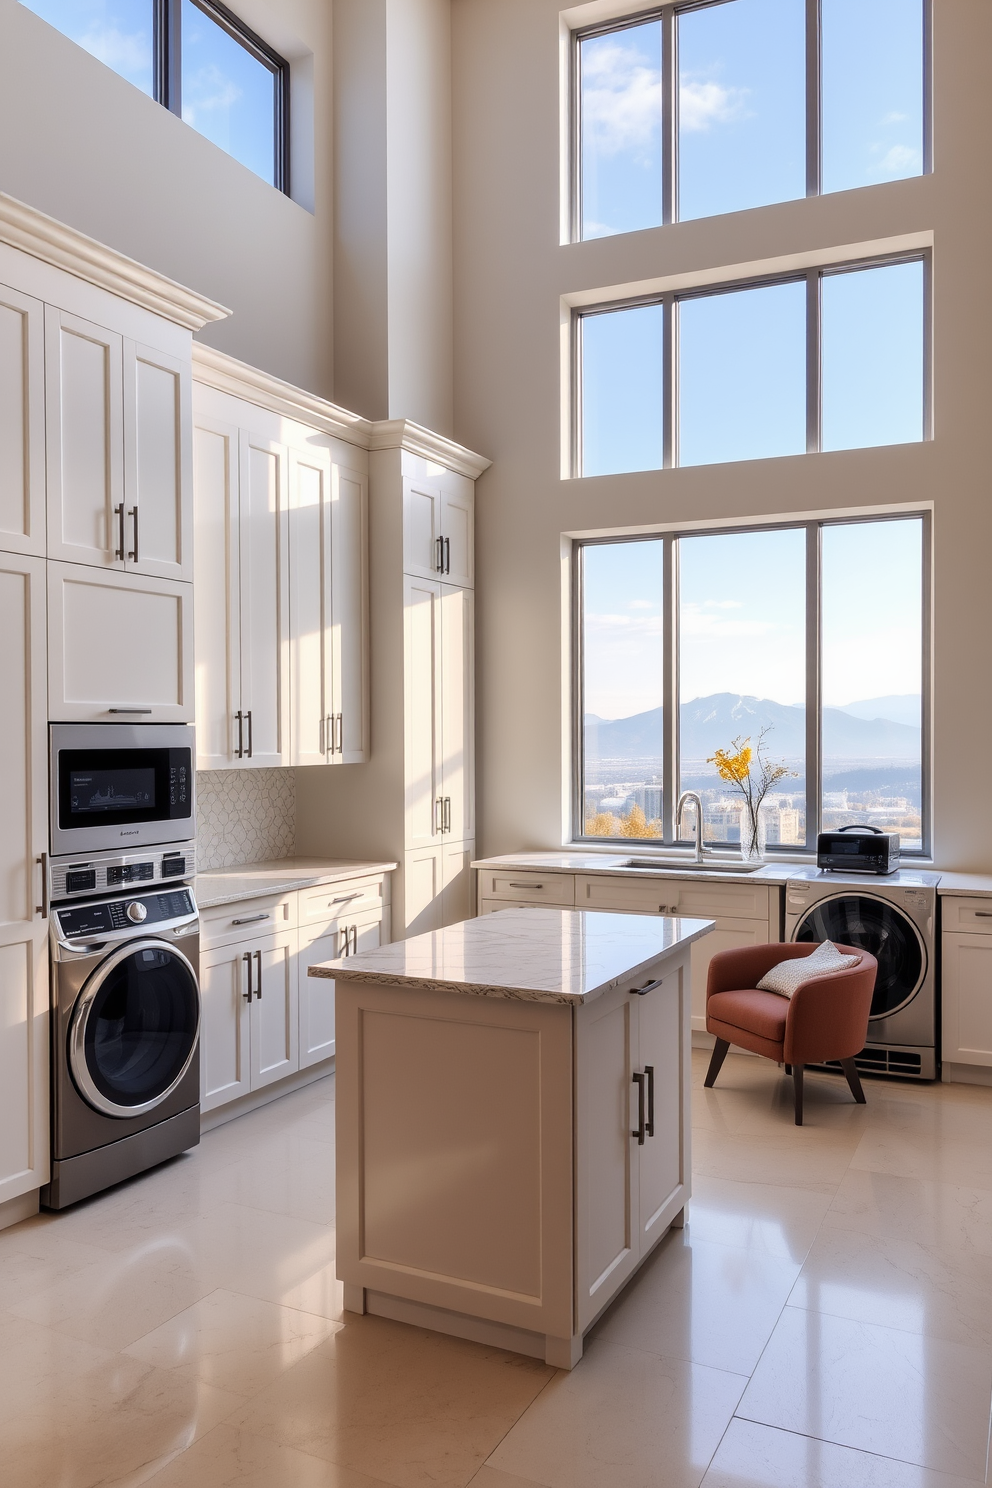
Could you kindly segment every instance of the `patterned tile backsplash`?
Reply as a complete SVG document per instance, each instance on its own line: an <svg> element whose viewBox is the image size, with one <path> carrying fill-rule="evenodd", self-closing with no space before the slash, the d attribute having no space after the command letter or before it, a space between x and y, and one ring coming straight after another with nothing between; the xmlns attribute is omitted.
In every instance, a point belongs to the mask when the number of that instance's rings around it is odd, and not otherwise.
<svg viewBox="0 0 992 1488"><path fill-rule="evenodd" d="M295 853L296 815L295 771L291 768L248 770L199 771L196 778L197 798L198 867L200 871L291 856Z"/></svg>

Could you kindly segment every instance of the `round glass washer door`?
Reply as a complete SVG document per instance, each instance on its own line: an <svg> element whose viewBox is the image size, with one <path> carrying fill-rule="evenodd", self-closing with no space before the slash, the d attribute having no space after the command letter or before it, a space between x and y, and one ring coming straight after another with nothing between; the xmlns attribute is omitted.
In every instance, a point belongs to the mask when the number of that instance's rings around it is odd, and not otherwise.
<svg viewBox="0 0 992 1488"><path fill-rule="evenodd" d="M927 957L924 943L914 924L897 905L864 894L845 894L819 903L803 916L793 935L793 941L820 942L827 940L865 950L878 960L878 970L870 1014L871 1021L888 1017L911 1002L922 985L927 971Z"/></svg>
<svg viewBox="0 0 992 1488"><path fill-rule="evenodd" d="M200 996L194 967L181 951L160 941L151 939L126 944L98 966L79 994L69 1034L69 1066L82 1097L101 1114L129 1118L152 1110L168 1098L187 1070L195 1050L200 1020Z"/></svg>

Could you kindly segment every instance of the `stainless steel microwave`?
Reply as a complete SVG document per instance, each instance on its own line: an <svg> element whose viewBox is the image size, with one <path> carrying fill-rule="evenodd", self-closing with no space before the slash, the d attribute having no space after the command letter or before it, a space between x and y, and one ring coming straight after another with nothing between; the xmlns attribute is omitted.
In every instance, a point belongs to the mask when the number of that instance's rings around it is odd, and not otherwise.
<svg viewBox="0 0 992 1488"><path fill-rule="evenodd" d="M189 841L195 836L194 767L195 760L194 729L189 725L149 724L59 724L50 726L50 850L54 857L112 849L155 846Z"/></svg>

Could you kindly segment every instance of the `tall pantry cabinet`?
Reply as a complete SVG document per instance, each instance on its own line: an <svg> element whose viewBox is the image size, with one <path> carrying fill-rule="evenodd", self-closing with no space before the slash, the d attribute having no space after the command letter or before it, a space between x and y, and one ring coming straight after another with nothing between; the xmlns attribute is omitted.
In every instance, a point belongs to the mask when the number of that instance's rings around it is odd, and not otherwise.
<svg viewBox="0 0 992 1488"><path fill-rule="evenodd" d="M37 1190L48 1179L48 926L45 879L49 721L109 720L119 712L163 719L192 720L190 389L191 331L228 312L10 197L0 194L0 637L0 691L4 708L0 763L4 787L0 801L0 1228L37 1208Z"/></svg>
<svg viewBox="0 0 992 1488"><path fill-rule="evenodd" d="M297 776L298 851L318 851L322 835L331 829L342 852L380 853L401 863L392 886L392 928L397 939L472 916L470 874L475 832L474 727L474 483L490 462L405 420L372 424L370 436L371 749L368 768L345 781L302 771Z"/></svg>

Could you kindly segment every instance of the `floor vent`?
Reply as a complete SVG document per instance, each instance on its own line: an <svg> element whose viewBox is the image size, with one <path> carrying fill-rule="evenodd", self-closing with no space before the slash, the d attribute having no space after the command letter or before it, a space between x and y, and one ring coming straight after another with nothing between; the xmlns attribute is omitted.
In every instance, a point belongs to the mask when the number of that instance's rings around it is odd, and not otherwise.
<svg viewBox="0 0 992 1488"><path fill-rule="evenodd" d="M929 1080L935 1078L932 1074L924 1071L922 1057L918 1054L903 1049L873 1046L864 1048L855 1058L856 1067L861 1074L887 1075L905 1078L925 1079ZM820 1064L807 1067L831 1073L844 1074L839 1061L828 1061Z"/></svg>

